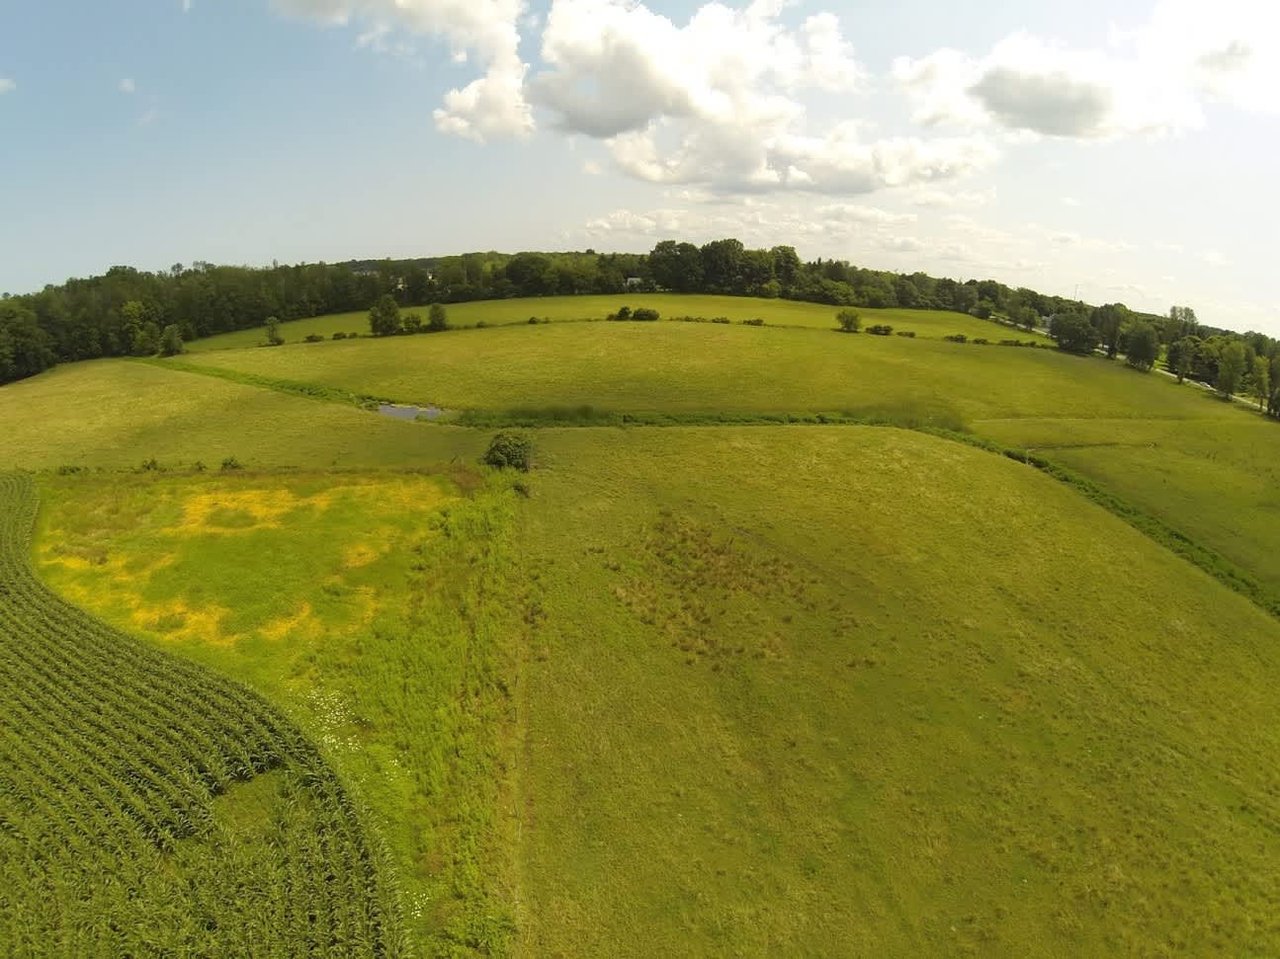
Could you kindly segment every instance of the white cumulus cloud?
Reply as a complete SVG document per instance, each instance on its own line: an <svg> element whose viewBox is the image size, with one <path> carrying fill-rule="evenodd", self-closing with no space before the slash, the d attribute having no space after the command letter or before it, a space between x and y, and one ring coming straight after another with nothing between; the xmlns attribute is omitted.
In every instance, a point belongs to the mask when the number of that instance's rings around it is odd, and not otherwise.
<svg viewBox="0 0 1280 959"><path fill-rule="evenodd" d="M1135 60L1120 59L1099 51L1069 50L1020 32L999 42L986 57L973 58L954 50L942 50L920 59L898 58L892 72L914 102L913 120L925 124L949 123L972 127L989 124L1054 137L1093 139L1124 135L1177 133L1203 124L1203 114L1196 99L1186 90L1149 71Z"/></svg>
<svg viewBox="0 0 1280 959"><path fill-rule="evenodd" d="M462 87L445 92L442 105L432 113L439 130L481 141L500 136L524 136L533 129L532 113L523 93L527 65L520 60L518 23L525 9L522 0L272 0L274 8L283 13L337 26L359 24L363 44L378 47L387 35L396 31L443 38L450 44L455 59L479 60L484 74Z"/></svg>
<svg viewBox="0 0 1280 959"><path fill-rule="evenodd" d="M604 140L618 169L647 182L701 186L722 191L749 192L796 190L824 193L865 193L883 188L952 178L983 167L994 159L994 149L975 137L928 140L913 138L866 142L857 122L845 119L815 132L807 120L803 94L810 91L857 93L866 78L835 16L822 12L791 28L778 19L784 4L778 0L759 0L740 10L715 1L698 8L683 26L643 5L622 0L553 0L542 39L543 70L530 83L531 98L550 113L555 127Z"/></svg>
<svg viewBox="0 0 1280 959"><path fill-rule="evenodd" d="M136 93L136 82L130 78L124 78L119 81L118 86L119 93L120 92L127 95Z"/></svg>
<svg viewBox="0 0 1280 959"><path fill-rule="evenodd" d="M9 78L0 77L0 95L11 92L16 89L17 85L15 81Z"/></svg>
<svg viewBox="0 0 1280 959"><path fill-rule="evenodd" d="M968 127L995 126L1008 130L1061 138L1104 139L1132 135L1158 136L1180 133L1204 125L1206 101L1220 101L1248 110L1280 113L1280 6L1249 0L1224 0L1211 4L1196 0L1162 0L1146 23L1127 31L1113 29L1108 44L1097 49L1073 49L1020 31L1000 41L986 54L978 57L947 48L917 59L903 57L895 61L892 74L914 103L913 119L922 124L951 124Z"/></svg>

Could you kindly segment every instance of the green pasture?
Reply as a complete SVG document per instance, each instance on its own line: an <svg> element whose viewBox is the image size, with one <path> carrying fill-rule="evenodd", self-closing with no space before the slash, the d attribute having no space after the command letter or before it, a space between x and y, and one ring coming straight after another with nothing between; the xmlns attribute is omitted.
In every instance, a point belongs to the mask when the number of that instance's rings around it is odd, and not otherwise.
<svg viewBox="0 0 1280 959"><path fill-rule="evenodd" d="M1020 415L1140 415L1145 412L1142 389L1161 388L1115 366L1050 351L837 333L833 330L764 328L671 323L603 323L590 325L519 326L411 337L204 353L182 359L185 363L389 397L401 401L465 410L591 406L604 411L679 412L827 411L910 406L965 421L1016 412ZM1189 408L1174 395L1174 408Z"/></svg>
<svg viewBox="0 0 1280 959"><path fill-rule="evenodd" d="M821 324L537 323L514 314L443 334L198 352L169 363L120 360L75 364L0 389L0 468L42 470L37 570L62 596L158 648L249 685L297 725L350 787L389 854L413 948L424 955L884 955L888 956L1271 955L1280 951L1276 777L1280 772L1280 626L1256 606L1050 475L991 451L910 430L852 425L763 425L772 416L821 414L954 430L1067 467L1121 505L1152 516L1280 594L1280 427L1247 408L1115 363L1050 351L837 333ZM476 464L494 427L531 421L538 466L528 477L492 474ZM447 408L451 423L399 422L353 405L361 395ZM560 427L625 415L677 425ZM258 836L229 803L227 836Z"/></svg>
<svg viewBox="0 0 1280 959"><path fill-rule="evenodd" d="M543 617L533 637L529 670L528 786L533 819L523 856L525 941L530 955L1266 955L1278 947L1275 816L1277 627L1274 621L1035 470L960 446L897 431L838 428L755 429L559 433L544 438L545 458L525 514Z"/></svg>
<svg viewBox="0 0 1280 959"><path fill-rule="evenodd" d="M835 329L838 307L785 300L696 294L628 293L613 295L537 297L446 304L450 325L467 329L481 323L490 326L527 324L531 317L555 322L600 321L623 306L656 308L664 321L688 317L710 320L721 316L735 323L760 317L769 325ZM856 308L865 325L885 324L932 339L961 333L971 338L1041 340L1044 336L948 311ZM307 335L319 335L329 339L335 333L370 335L367 310L290 321L280 324L280 332L287 343L302 343ZM194 352L259 346L266 341L263 328L217 335L192 342L187 348ZM402 308L401 316L416 313L426 320L427 306Z"/></svg>
<svg viewBox="0 0 1280 959"><path fill-rule="evenodd" d="M251 683L315 737L385 826L410 895L412 927L427 954L602 955L935 955L1268 954L1280 946L1273 781L1280 770L1277 625L1253 606L1037 470L982 451L907 431L843 426L538 430L539 465L518 496L506 480L391 473L48 478L37 558L43 575L64 595L158 644ZM191 627L205 609L217 628Z"/></svg>
<svg viewBox="0 0 1280 959"><path fill-rule="evenodd" d="M1202 390L1097 358L1068 356L1054 351L842 334L820 330L669 324L612 323L581 326L509 327L402 339L210 353L189 358L198 365L466 410L566 413L588 406L601 413L741 414L842 412L897 423L964 429L1007 446L1031 449L1070 467L1243 567L1280 596L1280 482L1280 426L1241 404L1226 404Z"/></svg>
<svg viewBox="0 0 1280 959"><path fill-rule="evenodd" d="M54 470L66 466L131 470L154 458L162 467L189 469L198 461L216 472L228 456L248 467L344 468L361 467L423 467L460 457L472 459L483 449L483 437L445 428L427 432L415 425L339 404L326 403L163 368L132 360L103 360L58 367L39 376L0 387L0 469Z"/></svg>

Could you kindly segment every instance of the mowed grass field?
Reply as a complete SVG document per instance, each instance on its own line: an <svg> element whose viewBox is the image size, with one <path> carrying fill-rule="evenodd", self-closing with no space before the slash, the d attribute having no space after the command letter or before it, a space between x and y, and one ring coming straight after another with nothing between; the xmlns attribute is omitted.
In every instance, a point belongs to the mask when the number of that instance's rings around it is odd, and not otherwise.
<svg viewBox="0 0 1280 959"><path fill-rule="evenodd" d="M1094 358L1066 356L1053 351L841 334L819 330L670 324L614 323L504 328L381 341L370 340L203 354L190 360L230 371L380 395L459 410L503 411L593 408L598 413L742 414L840 412L904 423L964 429L1007 446L1036 450L1087 477L1224 556L1280 597L1280 426L1241 404L1226 404L1195 388Z"/></svg>
<svg viewBox="0 0 1280 959"><path fill-rule="evenodd" d="M464 329L482 323L488 326L527 324L531 317L554 322L600 321L623 306L656 308L664 321L683 317L728 318L733 324L758 317L770 325L834 330L838 307L784 300L695 294L625 293L614 295L566 296L477 301L446 305L450 325ZM898 330L913 330L918 337L935 338L961 333L971 338L1041 340L1044 336L948 311L856 308L865 325L886 324ZM335 333L370 335L367 310L295 320L280 324L280 332L287 343L302 343L308 334L329 338ZM213 336L187 344L192 352L255 347L266 341L264 329L251 329ZM402 308L402 315L416 313L426 320L427 306Z"/></svg>
<svg viewBox="0 0 1280 959"><path fill-rule="evenodd" d="M588 325L518 326L424 336L201 353L181 360L199 366L385 396L404 402L438 405L449 409L494 411L587 405L609 412L708 412L825 411L911 405L964 421L1004 415L1140 415L1146 410L1133 391L1144 386L1122 371L1049 351L845 334L827 330L664 323L603 323Z"/></svg>
<svg viewBox="0 0 1280 959"><path fill-rule="evenodd" d="M427 433L414 425L338 404L325 403L127 360L105 360L61 366L39 376L0 387L0 469L54 470L66 466L133 470L151 458L168 468L190 468L198 462L215 471L231 456L246 467L303 468L416 467L445 463L459 456L473 460L483 448L484 438L461 430L442 429Z"/></svg>
<svg viewBox="0 0 1280 959"><path fill-rule="evenodd" d="M539 430L539 465L521 497L499 477L477 484L405 474L190 476L49 478L37 554L42 574L66 596L168 648L251 683L314 735L388 825L402 870L418 869L416 928L423 951L537 955L933 955L1268 954L1280 946L1276 877L1280 708L1271 692L1280 669L1276 624L1250 604L1038 471L976 449L907 431L842 426Z"/></svg>

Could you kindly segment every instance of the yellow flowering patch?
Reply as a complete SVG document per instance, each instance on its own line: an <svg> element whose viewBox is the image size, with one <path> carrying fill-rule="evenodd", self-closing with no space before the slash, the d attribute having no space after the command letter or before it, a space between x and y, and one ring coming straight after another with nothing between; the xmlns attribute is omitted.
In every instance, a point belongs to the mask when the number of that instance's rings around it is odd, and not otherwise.
<svg viewBox="0 0 1280 959"><path fill-rule="evenodd" d="M173 530L191 535L210 533L243 533L266 528L279 528L284 518L300 508L309 507L319 511L327 509L332 500L332 494L328 492L302 497L289 489L280 487L260 488L244 489L218 489L189 494L184 500L181 520Z"/></svg>
<svg viewBox="0 0 1280 959"><path fill-rule="evenodd" d="M260 627L259 632L268 639L279 641L289 638L317 638L323 631L323 625L316 619L311 602L303 601L292 614L272 620Z"/></svg>
<svg viewBox="0 0 1280 959"><path fill-rule="evenodd" d="M401 590L411 548L432 535L428 516L452 497L433 478L415 475L342 475L331 484L309 473L283 476L163 477L124 501L108 487L77 489L76 511L49 515L36 555L43 575L68 598L129 630L165 640L224 646L256 637L270 642L311 645L368 630L384 604L384 592ZM96 521L109 506L116 520L108 527ZM87 501L96 493L103 502Z"/></svg>

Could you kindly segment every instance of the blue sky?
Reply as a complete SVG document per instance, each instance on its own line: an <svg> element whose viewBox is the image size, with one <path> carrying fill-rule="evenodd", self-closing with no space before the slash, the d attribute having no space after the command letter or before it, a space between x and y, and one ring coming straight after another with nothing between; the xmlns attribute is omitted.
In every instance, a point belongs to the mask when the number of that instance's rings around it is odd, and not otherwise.
<svg viewBox="0 0 1280 959"><path fill-rule="evenodd" d="M804 256L837 256L880 268L982 278L1162 312L1174 303L1193 305L1205 323L1280 333L1280 288L1273 279L1280 238L1274 159L1280 152L1280 13L1250 0L1082 0L1076 3L898 2L619 3L614 0L159 0L0 2L0 290L23 292L122 263L153 269L200 260L254 264L523 248L648 250L658 239L738 236L750 245L794 244Z"/></svg>

